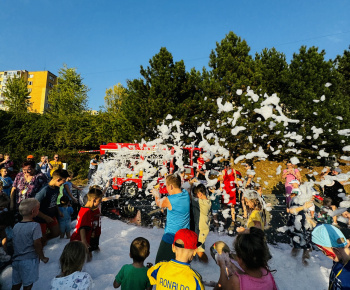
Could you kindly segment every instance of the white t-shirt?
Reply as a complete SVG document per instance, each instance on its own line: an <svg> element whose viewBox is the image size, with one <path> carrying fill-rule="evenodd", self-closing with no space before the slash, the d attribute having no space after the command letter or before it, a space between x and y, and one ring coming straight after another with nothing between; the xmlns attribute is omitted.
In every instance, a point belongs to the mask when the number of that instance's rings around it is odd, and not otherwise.
<svg viewBox="0 0 350 290"><path fill-rule="evenodd" d="M54 278L51 282L51 290L71 289L80 290L88 290L92 289L94 285L93 281L91 277L88 273L84 272L77 271L65 277Z"/></svg>

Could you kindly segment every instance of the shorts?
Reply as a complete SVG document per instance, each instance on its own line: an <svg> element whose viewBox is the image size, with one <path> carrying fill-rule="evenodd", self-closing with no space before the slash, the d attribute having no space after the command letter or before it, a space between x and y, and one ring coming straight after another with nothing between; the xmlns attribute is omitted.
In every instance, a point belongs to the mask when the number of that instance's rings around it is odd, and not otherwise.
<svg viewBox="0 0 350 290"><path fill-rule="evenodd" d="M54 221L48 224L46 223L40 223L41 231L42 229L42 235L44 236L46 234L47 230L47 228L51 229L53 227L57 225L58 225L58 221L57 221L56 217L52 217L53 220Z"/></svg>
<svg viewBox="0 0 350 290"><path fill-rule="evenodd" d="M70 233L71 229L71 221L69 220L59 220L59 222L60 230L61 234L68 233Z"/></svg>
<svg viewBox="0 0 350 290"><path fill-rule="evenodd" d="M15 261L12 262L12 285L24 284L23 285L24 287L32 285L35 282L39 279L39 261L38 257L33 259L27 259L23 260Z"/></svg>

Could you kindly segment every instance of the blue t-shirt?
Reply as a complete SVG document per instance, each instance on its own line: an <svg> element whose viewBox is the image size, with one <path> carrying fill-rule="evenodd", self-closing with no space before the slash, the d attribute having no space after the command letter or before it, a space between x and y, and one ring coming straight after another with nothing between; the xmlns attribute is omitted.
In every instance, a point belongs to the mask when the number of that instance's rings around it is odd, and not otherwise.
<svg viewBox="0 0 350 290"><path fill-rule="evenodd" d="M173 243L175 234L178 230L185 228L189 229L190 223L190 200L189 193L184 189L182 189L182 192L177 194L171 195L167 197L172 207L172 210L167 209L167 216L165 230L162 239L165 242L171 244Z"/></svg>
<svg viewBox="0 0 350 290"><path fill-rule="evenodd" d="M339 262L333 262L333 267L330 274L329 283L329 289L332 290L350 290L350 262L347 263L343 269L344 264L343 264ZM337 277L335 276L341 271L340 275Z"/></svg>
<svg viewBox="0 0 350 290"><path fill-rule="evenodd" d="M7 176L5 177L1 177L0 175L0 179L3 183L3 192L7 194L9 197L10 195L10 194L13 182L11 178Z"/></svg>

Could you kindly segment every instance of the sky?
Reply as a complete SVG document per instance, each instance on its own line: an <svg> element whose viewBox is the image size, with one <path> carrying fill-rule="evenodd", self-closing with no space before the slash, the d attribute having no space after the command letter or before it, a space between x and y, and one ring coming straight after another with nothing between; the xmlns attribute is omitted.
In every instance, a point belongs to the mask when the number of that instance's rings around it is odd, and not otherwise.
<svg viewBox="0 0 350 290"><path fill-rule="evenodd" d="M174 61L184 60L188 72L194 67L198 70L207 67L211 50L231 31L247 41L252 55L265 49L274 47L285 54L289 62L302 45L313 46L326 51L326 59L333 59L349 48L350 42L350 1L346 0L303 0L266 0L236 1L238 0L198 1L130 0L126 1L114 0L91 1L87 0L63 0L59 1L39 0L0 0L0 71L9 70L22 70L33 71L48 70L57 75L59 70L65 64L76 69L84 79L84 83L89 87L89 108L97 110L104 105L105 90L119 83L125 86L128 79L140 78L140 65L147 66L151 58L164 46L172 53Z"/></svg>

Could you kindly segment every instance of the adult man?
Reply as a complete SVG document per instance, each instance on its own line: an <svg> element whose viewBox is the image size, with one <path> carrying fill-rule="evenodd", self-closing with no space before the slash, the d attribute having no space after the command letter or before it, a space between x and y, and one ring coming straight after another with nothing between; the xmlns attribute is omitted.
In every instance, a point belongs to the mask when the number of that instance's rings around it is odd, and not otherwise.
<svg viewBox="0 0 350 290"><path fill-rule="evenodd" d="M312 242L328 257L333 260L333 266L330 274L329 285L328 290L343 290L350 289L350 262L349 264L350 256L349 241L347 241L345 237L341 231L337 228L331 225L327 224L323 224L316 227L312 232Z"/></svg>
<svg viewBox="0 0 350 290"><path fill-rule="evenodd" d="M89 181L92 177L92 176L97 170L98 165L99 157L97 154L90 162L89 170L88 175L88 179Z"/></svg>
<svg viewBox="0 0 350 290"><path fill-rule="evenodd" d="M63 165L61 161L59 159L59 155L57 154L54 155L54 160L50 161L49 163L51 164L52 168L50 169L50 173L51 177L52 177L55 170L59 169L63 169Z"/></svg>
<svg viewBox="0 0 350 290"><path fill-rule="evenodd" d="M155 202L159 207L167 209L167 216L165 230L157 254L156 259L156 263L163 261L170 261L171 259L175 259L175 255L172 250L172 246L176 232L181 229L186 228L188 229L190 225L190 200L189 193L185 189L181 189L181 178L176 174L171 174L166 177L166 188L168 192L168 197L161 198L158 190L154 189L152 194L155 198Z"/></svg>

